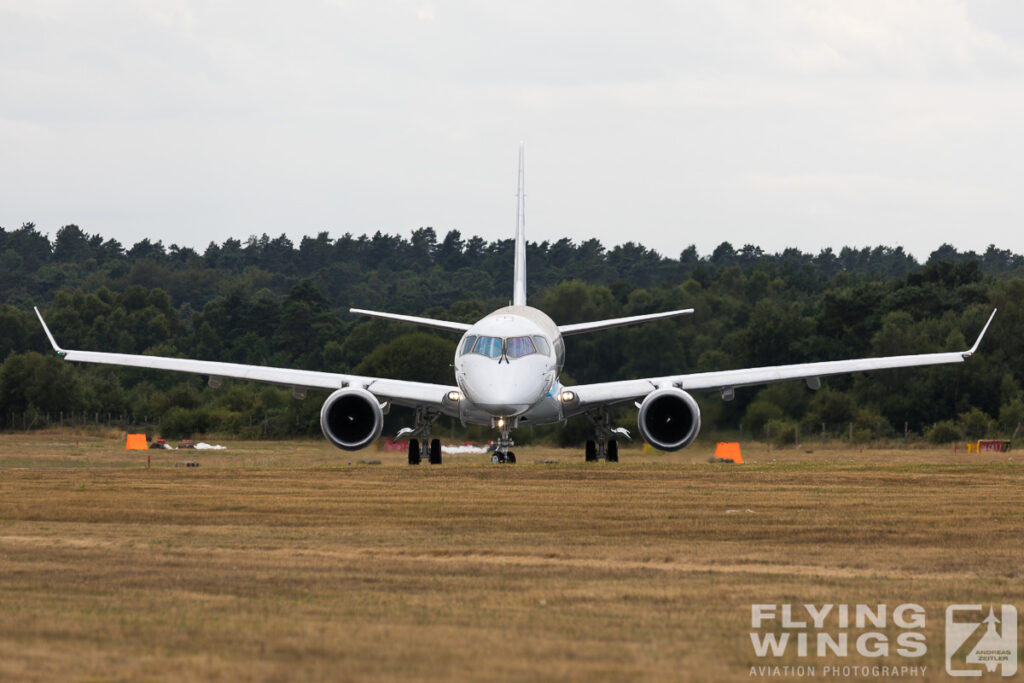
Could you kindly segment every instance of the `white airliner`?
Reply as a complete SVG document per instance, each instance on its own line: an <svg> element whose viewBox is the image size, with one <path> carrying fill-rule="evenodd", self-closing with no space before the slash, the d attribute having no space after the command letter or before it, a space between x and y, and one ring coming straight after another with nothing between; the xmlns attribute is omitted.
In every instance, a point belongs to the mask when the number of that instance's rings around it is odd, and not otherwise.
<svg viewBox="0 0 1024 683"><path fill-rule="evenodd" d="M493 461L515 463L511 431L518 426L556 423L584 414L594 425L595 438L586 442L586 460L618 460L617 437L630 438L627 430L610 426L608 407L632 401L638 408L638 428L643 438L657 450L676 451L693 443L701 427L700 408L690 392L717 390L725 401L733 399L735 388L803 378L810 389L818 389L823 376L861 371L962 362L975 353L995 314L994 310L972 347L966 351L845 360L677 375L569 386L562 385L558 377L564 363L564 336L692 313L689 309L560 326L541 311L526 304L526 260L523 150L520 146L512 305L496 310L473 325L412 316L353 309L354 313L401 321L463 334L454 358L454 386L313 371L152 356L60 349L39 312L35 310L55 351L66 360L194 373L208 376L211 387L219 386L223 378L237 378L291 386L295 398L305 398L308 389L332 391L321 408L321 428L327 440L340 449L357 450L371 445L381 435L384 415L393 403L415 409L415 426L400 430L398 437L409 437L408 463L420 464L422 445L431 464L441 463L440 441L430 437L432 424L442 415L457 418L464 424L488 425L499 431Z"/></svg>

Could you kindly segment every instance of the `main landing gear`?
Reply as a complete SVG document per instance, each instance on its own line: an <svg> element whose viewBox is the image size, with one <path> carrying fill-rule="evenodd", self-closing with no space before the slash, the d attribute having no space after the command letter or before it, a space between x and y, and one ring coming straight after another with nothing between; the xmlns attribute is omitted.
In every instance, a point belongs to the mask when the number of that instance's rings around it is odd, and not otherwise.
<svg viewBox="0 0 1024 683"><path fill-rule="evenodd" d="M586 441L585 448L585 462L595 462L599 460L605 460L609 462L619 462L618 441L614 438L607 437L622 436L630 440L629 431L623 428L610 428L609 423L609 417L606 410L599 413L586 413L595 429L595 439Z"/></svg>
<svg viewBox="0 0 1024 683"><path fill-rule="evenodd" d="M618 445L617 440L600 437L598 439L586 441L585 450L585 460L588 462L595 462L599 460L606 460L609 462L618 462Z"/></svg>
<svg viewBox="0 0 1024 683"><path fill-rule="evenodd" d="M431 426L441 415L430 412L422 408L417 410L415 427L401 429L395 438L400 438L404 436L410 436L408 447L408 464L413 465L419 465L425 451L429 464L442 464L442 457L440 439L430 439ZM422 438L417 440L417 436Z"/></svg>
<svg viewBox="0 0 1024 683"><path fill-rule="evenodd" d="M423 448L421 452L421 442L415 439L410 439L408 447L408 461L410 465L416 465L420 464L422 457L422 451L426 451L429 464L442 464L441 444L439 439L422 440Z"/></svg>

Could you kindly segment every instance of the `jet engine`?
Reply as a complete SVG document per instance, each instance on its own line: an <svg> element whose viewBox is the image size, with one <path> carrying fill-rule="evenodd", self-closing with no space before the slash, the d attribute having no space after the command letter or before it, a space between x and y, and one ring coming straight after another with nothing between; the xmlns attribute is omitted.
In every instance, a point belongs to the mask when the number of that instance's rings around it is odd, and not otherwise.
<svg viewBox="0 0 1024 683"><path fill-rule="evenodd" d="M321 410L320 423L324 435L334 446L346 450L359 450L369 445L380 436L383 425L383 412L375 396L365 389L352 387L336 390L326 399Z"/></svg>
<svg viewBox="0 0 1024 683"><path fill-rule="evenodd" d="M640 405L638 416L638 428L645 441L660 450L667 451L679 450L691 444L697 437L701 424L699 407L694 398L688 393L677 388L661 388L649 394Z"/></svg>

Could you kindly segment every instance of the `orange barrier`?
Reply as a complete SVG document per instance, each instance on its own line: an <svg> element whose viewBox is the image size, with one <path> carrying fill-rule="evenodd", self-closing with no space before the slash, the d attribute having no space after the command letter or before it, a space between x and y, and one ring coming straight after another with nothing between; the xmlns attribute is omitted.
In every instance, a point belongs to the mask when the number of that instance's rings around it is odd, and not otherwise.
<svg viewBox="0 0 1024 683"><path fill-rule="evenodd" d="M718 442L716 446L715 457L717 458L731 460L735 463L743 463L743 460L739 443L735 442Z"/></svg>
<svg viewBox="0 0 1024 683"><path fill-rule="evenodd" d="M148 450L149 446L148 445L147 439L145 434L128 434L126 441L126 450Z"/></svg>
<svg viewBox="0 0 1024 683"><path fill-rule="evenodd" d="M1011 441L1003 440L978 440L976 443L967 443L967 453L996 452L1006 452L1010 450Z"/></svg>

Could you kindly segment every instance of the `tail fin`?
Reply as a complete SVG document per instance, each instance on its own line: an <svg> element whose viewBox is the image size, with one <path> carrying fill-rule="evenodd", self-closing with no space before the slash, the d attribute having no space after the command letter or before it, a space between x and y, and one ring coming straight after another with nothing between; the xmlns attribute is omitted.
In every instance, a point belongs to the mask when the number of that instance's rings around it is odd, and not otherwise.
<svg viewBox="0 0 1024 683"><path fill-rule="evenodd" d="M513 305L520 306L526 306L526 253L525 230L525 205L524 182L524 145L521 141L519 149L518 184L516 219L514 269Z"/></svg>

